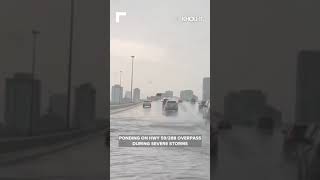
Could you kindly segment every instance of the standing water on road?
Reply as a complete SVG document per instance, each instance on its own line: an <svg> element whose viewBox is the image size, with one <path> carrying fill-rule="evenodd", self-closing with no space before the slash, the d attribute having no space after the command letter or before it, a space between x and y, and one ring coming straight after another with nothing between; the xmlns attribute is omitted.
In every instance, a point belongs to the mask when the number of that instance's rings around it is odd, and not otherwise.
<svg viewBox="0 0 320 180"><path fill-rule="evenodd" d="M111 115L110 131L110 159L111 169L110 173L111 179L117 179L122 180L131 179L137 179L141 180L146 179L193 179L206 180L210 179L210 142L209 138L210 130L209 123L204 120L199 112L197 106L187 103L180 103L178 113L163 114L161 102L152 102L152 108L148 108L144 109L141 105L129 110L119 113ZM202 135L202 147L118 147L118 135Z"/></svg>

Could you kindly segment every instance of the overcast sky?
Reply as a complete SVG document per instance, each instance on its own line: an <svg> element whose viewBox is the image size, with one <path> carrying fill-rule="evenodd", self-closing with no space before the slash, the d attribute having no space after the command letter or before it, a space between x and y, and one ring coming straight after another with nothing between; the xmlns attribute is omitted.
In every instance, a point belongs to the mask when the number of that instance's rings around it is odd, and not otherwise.
<svg viewBox="0 0 320 180"><path fill-rule="evenodd" d="M111 9L110 13L111 29L110 41L111 49L111 64L110 80L111 86L115 84L119 84L119 78L120 70L123 71L122 81L125 91L130 90L131 74L131 55L136 56L134 66L134 77L133 88L139 87L144 97L154 95L158 92L163 92L166 90L174 90L174 95L179 96L180 90L187 89L192 89L200 99L202 96L202 77L210 77L210 10L210 0L164 0L160 1L146 0L111 0ZM202 16L205 21L194 23L183 23L180 16ZM115 23L115 12L122 11L127 12L127 16L120 18L120 23Z"/></svg>

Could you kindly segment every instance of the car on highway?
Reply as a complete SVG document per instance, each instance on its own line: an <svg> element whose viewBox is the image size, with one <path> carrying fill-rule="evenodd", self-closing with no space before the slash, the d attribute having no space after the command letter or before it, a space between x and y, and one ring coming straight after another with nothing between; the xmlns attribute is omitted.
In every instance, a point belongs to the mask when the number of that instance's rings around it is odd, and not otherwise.
<svg viewBox="0 0 320 180"><path fill-rule="evenodd" d="M296 123L290 126L285 129L282 130L282 132L284 135L284 143L288 144L293 143L299 142L304 140L305 138L305 134L308 128L308 125L303 123Z"/></svg>
<svg viewBox="0 0 320 180"><path fill-rule="evenodd" d="M164 106L164 110L167 111L178 111L178 105L177 101L173 100L167 100Z"/></svg>
<svg viewBox="0 0 320 180"><path fill-rule="evenodd" d="M308 138L306 138L306 133L308 129L308 124L304 123L295 123L293 124L292 124L283 129L282 132L284 135L283 147L283 151L285 152L287 157L294 157L296 153L297 149L301 144L305 144L308 143Z"/></svg>
<svg viewBox="0 0 320 180"><path fill-rule="evenodd" d="M149 107L150 109L151 107L151 101L147 100L143 102L143 108Z"/></svg>
<svg viewBox="0 0 320 180"><path fill-rule="evenodd" d="M184 100L180 99L179 98L178 103L182 103L183 101Z"/></svg>
<svg viewBox="0 0 320 180"><path fill-rule="evenodd" d="M207 100L203 108L203 117L207 119L210 119L210 100Z"/></svg>
<svg viewBox="0 0 320 180"><path fill-rule="evenodd" d="M196 99L194 98L193 98L190 100L191 104L195 104L196 103Z"/></svg>

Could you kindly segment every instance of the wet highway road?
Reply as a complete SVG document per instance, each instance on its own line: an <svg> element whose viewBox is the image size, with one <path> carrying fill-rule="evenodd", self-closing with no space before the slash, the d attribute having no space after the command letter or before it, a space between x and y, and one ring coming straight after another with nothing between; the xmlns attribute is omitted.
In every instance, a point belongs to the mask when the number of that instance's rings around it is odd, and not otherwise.
<svg viewBox="0 0 320 180"><path fill-rule="evenodd" d="M154 180L171 179L209 179L210 167L209 124L203 119L201 114L198 112L197 105L193 105L186 103L179 104L179 111L176 113L165 114L162 110L161 102L152 102L152 108L143 108L142 105L121 113L112 115L110 124L111 128L111 152L110 156L111 164L111 179L118 180L132 180L134 179L145 180L156 179ZM202 147L118 147L118 135L202 135Z"/></svg>
<svg viewBox="0 0 320 180"><path fill-rule="evenodd" d="M162 113L160 102L153 102L151 109L143 109L141 106L111 117L111 175L112 179L209 179L210 156L207 142L209 129L207 123L202 117L201 113L198 112L197 105L192 105L189 103L183 103L179 105L179 113L171 116L167 116ZM213 179L218 180L232 180L236 179L245 180L293 180L297 179L297 165L294 160L285 158L282 147L283 137L279 129L275 129L272 134L259 131L255 128L235 126L232 130L223 130L219 132L219 150L218 159L214 161L214 170L211 174ZM203 134L205 143L202 148L177 148L173 150L164 148L157 149L139 147L129 148L118 147L117 135L132 134L187 134Z"/></svg>

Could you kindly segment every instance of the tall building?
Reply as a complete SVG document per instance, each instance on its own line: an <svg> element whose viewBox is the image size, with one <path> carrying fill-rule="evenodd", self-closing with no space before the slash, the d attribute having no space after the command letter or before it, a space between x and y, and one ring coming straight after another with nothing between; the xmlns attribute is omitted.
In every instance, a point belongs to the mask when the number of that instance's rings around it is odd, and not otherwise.
<svg viewBox="0 0 320 180"><path fill-rule="evenodd" d="M164 96L170 98L174 97L173 96L173 91L167 90L169 91L165 91Z"/></svg>
<svg viewBox="0 0 320 180"><path fill-rule="evenodd" d="M8 127L13 134L20 135L26 135L30 132L31 126L31 122L34 129L35 123L39 120L40 116L41 90L41 85L40 80L33 79L31 73L16 73L13 78L7 78L6 83L5 116L6 123Z"/></svg>
<svg viewBox="0 0 320 180"><path fill-rule="evenodd" d="M74 127L77 128L88 128L94 125L95 125L96 117L96 91L92 84L89 83L81 84L81 85L75 89L74 118Z"/></svg>
<svg viewBox="0 0 320 180"><path fill-rule="evenodd" d="M112 96L111 98L113 103L120 104L122 102L123 92L123 87L119 86L121 85L115 84L117 85L112 86Z"/></svg>
<svg viewBox="0 0 320 180"><path fill-rule="evenodd" d="M193 94L194 95L192 90L183 90L181 91L180 92L180 98L185 101L189 101L193 98Z"/></svg>
<svg viewBox="0 0 320 180"><path fill-rule="evenodd" d="M295 117L296 121L311 122L320 122L320 110L319 112L320 103L320 51L312 51L304 50L298 53L298 59L297 67L296 90L296 98Z"/></svg>
<svg viewBox="0 0 320 180"><path fill-rule="evenodd" d="M210 77L206 77L204 78L203 79L203 83L202 94L203 92L202 96L202 100L207 101L205 100L210 100Z"/></svg>
<svg viewBox="0 0 320 180"><path fill-rule="evenodd" d="M237 92L230 92L226 97L225 95L224 104L224 115L225 119L233 123L248 124L255 124L257 120L261 117L265 115L265 109L267 105L266 98L266 96L262 91L258 90L241 90Z"/></svg>
<svg viewBox="0 0 320 180"><path fill-rule="evenodd" d="M140 89L139 88L135 88L133 91L133 100L134 102L138 102L140 99Z"/></svg>

